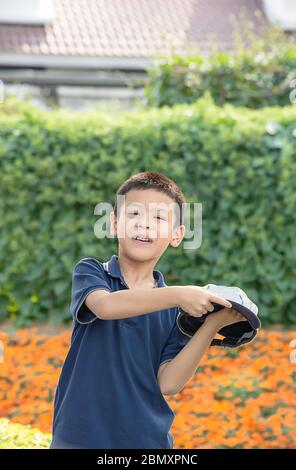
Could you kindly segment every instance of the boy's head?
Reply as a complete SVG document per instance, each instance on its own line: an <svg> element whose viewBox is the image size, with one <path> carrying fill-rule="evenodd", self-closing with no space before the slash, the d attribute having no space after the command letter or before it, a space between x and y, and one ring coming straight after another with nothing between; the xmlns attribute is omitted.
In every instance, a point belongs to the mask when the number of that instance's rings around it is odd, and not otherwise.
<svg viewBox="0 0 296 470"><path fill-rule="evenodd" d="M185 234L184 217L186 199L178 186L169 178L157 172L141 172L131 177L120 186L116 193L114 210L111 214L111 229L113 234L117 236L119 243L119 250L128 256L142 261L154 258L158 259L169 246L176 247L180 244ZM150 240L146 242L134 239L138 237L143 237Z"/></svg>

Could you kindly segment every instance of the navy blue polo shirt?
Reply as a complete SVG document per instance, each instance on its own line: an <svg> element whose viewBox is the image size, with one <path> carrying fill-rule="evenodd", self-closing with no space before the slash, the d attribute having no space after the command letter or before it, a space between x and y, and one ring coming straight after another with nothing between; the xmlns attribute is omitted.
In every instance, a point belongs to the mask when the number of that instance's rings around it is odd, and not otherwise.
<svg viewBox="0 0 296 470"><path fill-rule="evenodd" d="M58 446L60 441L79 448L114 449L173 448L173 438L169 431L175 415L162 394L157 379L159 365L174 358L190 339L178 329L176 322L178 311L176 307L122 319L111 320L101 319L89 310L84 302L89 293L98 289L102 289L112 292L129 288L125 282L121 273L117 255L113 255L108 262L101 262L93 258L83 258L75 265L72 280L72 293L70 309L73 319L73 328L69 350L64 363L56 390L54 403L53 436L51 448ZM164 278L160 270L154 270L153 275L157 282L157 288L166 287Z"/></svg>

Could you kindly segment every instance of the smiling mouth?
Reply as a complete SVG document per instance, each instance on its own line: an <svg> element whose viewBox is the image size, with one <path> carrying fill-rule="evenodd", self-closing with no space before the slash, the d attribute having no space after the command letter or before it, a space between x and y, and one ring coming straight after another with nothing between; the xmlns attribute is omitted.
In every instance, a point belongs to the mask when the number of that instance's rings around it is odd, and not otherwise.
<svg viewBox="0 0 296 470"><path fill-rule="evenodd" d="M151 239L138 236L134 237L132 237L132 240L138 243L144 244L148 244L153 242L153 240L151 240Z"/></svg>

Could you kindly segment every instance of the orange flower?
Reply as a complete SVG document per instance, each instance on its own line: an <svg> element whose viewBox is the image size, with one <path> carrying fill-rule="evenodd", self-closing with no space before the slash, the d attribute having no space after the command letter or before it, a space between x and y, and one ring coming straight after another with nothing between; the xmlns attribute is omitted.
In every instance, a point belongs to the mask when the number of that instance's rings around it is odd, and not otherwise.
<svg viewBox="0 0 296 470"><path fill-rule="evenodd" d="M176 415L171 431L174 437L174 448L221 448L225 447L258 448L295 448L296 444L296 379L296 364L289 362L289 342L296 337L296 331L271 332L263 329L251 344L237 349L235 358L228 349L210 348L201 363L201 368L179 394L166 398ZM53 411L53 399L60 372L70 344L71 329L55 336L39 334L37 328L18 330L15 335L0 331L0 338L4 345L4 362L0 364L0 416L9 418L15 422L32 425L45 432L51 432Z"/></svg>

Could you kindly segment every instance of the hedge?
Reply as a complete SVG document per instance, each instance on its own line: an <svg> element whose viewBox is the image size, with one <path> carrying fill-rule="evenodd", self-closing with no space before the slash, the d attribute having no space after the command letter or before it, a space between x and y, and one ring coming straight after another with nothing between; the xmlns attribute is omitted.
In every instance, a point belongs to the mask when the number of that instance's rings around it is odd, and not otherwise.
<svg viewBox="0 0 296 470"><path fill-rule="evenodd" d="M215 103L221 106L226 103L230 103L236 106L245 106L251 108L259 108L269 106L289 106L295 99L296 77L296 48L295 41L287 39L283 33L272 29L267 36L266 40L255 38L249 48L241 47L234 52L219 51L207 56L196 53L185 56L174 54L170 58L158 56L148 71L148 81L145 89L146 105L151 106L171 106L182 103L192 103L201 97L206 92L210 93Z"/></svg>
<svg viewBox="0 0 296 470"><path fill-rule="evenodd" d="M94 236L94 225L98 218L94 213L95 205L102 200L113 204L116 189L126 178L139 171L152 170L159 171L174 179L184 192L189 202L201 202L203 206L203 240L200 248L186 251L183 244L176 249L169 248L158 264L169 284L190 284L223 283L242 287L259 306L263 323L293 324L296 320L296 294L293 288L296 276L295 219L296 192L295 167L296 107L253 110L229 106L217 107L208 96L192 105L183 105L124 113L116 118L92 112L72 113L62 111L42 112L30 107L12 112L8 104L2 107L0 118L0 320L14 318L17 326L29 325L33 319L70 322L69 307L72 269L81 257L93 256L100 260L106 260L117 251L116 241L109 238L99 239Z"/></svg>

